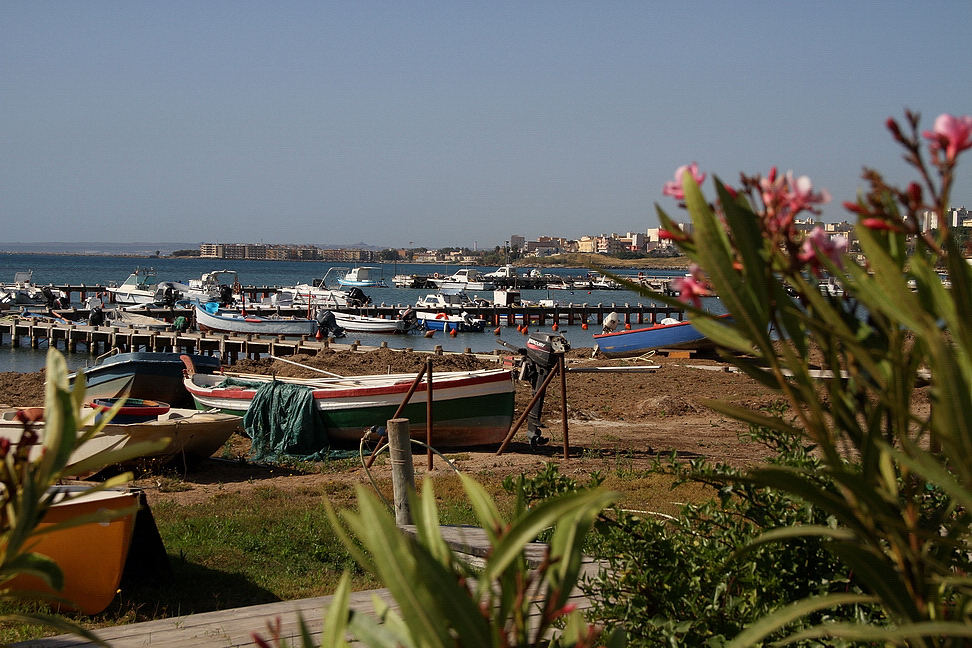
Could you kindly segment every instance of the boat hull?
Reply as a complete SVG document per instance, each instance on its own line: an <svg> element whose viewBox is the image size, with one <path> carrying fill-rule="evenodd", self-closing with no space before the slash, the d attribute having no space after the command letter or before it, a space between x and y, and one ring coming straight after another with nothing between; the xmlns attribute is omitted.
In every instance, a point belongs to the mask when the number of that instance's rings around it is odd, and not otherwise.
<svg viewBox="0 0 972 648"><path fill-rule="evenodd" d="M485 320L474 318L465 318L461 316L453 315L447 315L440 313L429 313L417 312L416 316L420 323L422 323L427 330L436 330L449 332L454 330L458 332L482 332L485 328L486 323Z"/></svg>
<svg viewBox="0 0 972 648"><path fill-rule="evenodd" d="M693 326L689 320L675 324L661 324L645 328L617 331L609 333L595 334L593 338L600 352L608 358L634 357L653 350L665 348L677 349L698 348L711 344L706 337Z"/></svg>
<svg viewBox="0 0 972 648"><path fill-rule="evenodd" d="M180 353L142 352L116 354L93 366L82 370L86 384L86 400L90 402L97 398L115 398L126 395L132 398L161 400L175 407L194 407L194 401L183 385L183 362ZM196 354L188 354L199 373L213 373L219 370L220 362L217 358ZM77 374L69 375L69 381L73 384Z"/></svg>
<svg viewBox="0 0 972 648"><path fill-rule="evenodd" d="M237 312L219 311L215 314L211 313L204 308L198 306L194 308L198 330L207 331L248 334L273 336L278 335L291 336L314 335L317 329L317 324L315 320L304 318L267 318L247 316Z"/></svg>
<svg viewBox="0 0 972 648"><path fill-rule="evenodd" d="M241 424L240 417L220 412L208 412L182 408L170 410L156 419L135 423L118 423L110 422L97 434L74 450L65 469L65 475L83 478L92 474L72 472L71 467L101 452L120 449L136 443L170 440L163 449L125 463L126 466L167 465L183 468L193 465L211 456L220 449ZM12 443L20 440L23 430L22 424L15 418L17 409L0 412L0 438L8 438ZM43 445L43 431L36 444L31 450L31 456L39 456ZM43 419L43 408L29 408L35 421ZM94 410L85 406L82 410L82 418L94 420Z"/></svg>
<svg viewBox="0 0 972 648"><path fill-rule="evenodd" d="M107 522L93 522L44 533L29 542L31 550L55 560L64 575L64 587L60 592L51 589L35 576L21 575L6 583L6 587L44 592L67 599L72 605L64 606L88 614L98 614L108 607L118 591L132 539L139 500L138 493L125 490L109 490L78 497L52 505L36 528L38 532L60 523L107 509L114 511L130 509L127 513L121 513Z"/></svg>
<svg viewBox="0 0 972 648"><path fill-rule="evenodd" d="M407 330L407 325L405 321L355 315L331 311L335 318L336 323L348 332L377 333L385 333L389 334L402 333Z"/></svg>
<svg viewBox="0 0 972 648"><path fill-rule="evenodd" d="M504 439L513 421L514 395L511 374L506 370L467 371L433 375L433 445L440 447L461 447L496 444ZM338 445L358 445L365 431L374 426L382 427L392 418L415 377L405 374L386 376L360 376L331 381L287 379L291 383L304 384L314 390L314 402L325 423L329 442ZM258 387L218 387L220 376L193 376L186 379L186 387L193 395L199 408L216 408L238 415L244 415L257 391ZM424 440L426 436L427 384L422 382L412 396L402 415L410 420L410 432L414 438ZM264 383L271 377L245 375L238 378Z"/></svg>

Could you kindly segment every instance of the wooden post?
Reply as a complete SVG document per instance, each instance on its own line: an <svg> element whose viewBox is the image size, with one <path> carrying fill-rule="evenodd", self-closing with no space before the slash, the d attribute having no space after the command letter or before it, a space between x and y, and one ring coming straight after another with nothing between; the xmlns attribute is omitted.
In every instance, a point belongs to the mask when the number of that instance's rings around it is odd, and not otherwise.
<svg viewBox="0 0 972 648"><path fill-rule="evenodd" d="M388 419L386 426L390 448L390 456L396 524L400 526L412 524L409 499L415 489L414 480L414 470L410 442L408 418Z"/></svg>
<svg viewBox="0 0 972 648"><path fill-rule="evenodd" d="M559 354L558 368L560 375L560 379L562 406L562 423L563 445L563 456L564 460L569 459L568 415L567 393L566 382L566 368L564 354Z"/></svg>
<svg viewBox="0 0 972 648"><path fill-rule="evenodd" d="M429 356L426 361L427 393L426 395L427 399L427 432L426 437L428 469L430 472L433 468L432 435L433 425L433 383L432 360Z"/></svg>

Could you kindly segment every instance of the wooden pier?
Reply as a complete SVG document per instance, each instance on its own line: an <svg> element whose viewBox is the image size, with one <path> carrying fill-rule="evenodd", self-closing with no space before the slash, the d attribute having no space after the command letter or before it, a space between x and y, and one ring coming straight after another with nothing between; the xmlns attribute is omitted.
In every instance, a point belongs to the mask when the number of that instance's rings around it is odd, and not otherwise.
<svg viewBox="0 0 972 648"><path fill-rule="evenodd" d="M325 339L318 340L311 336L291 337L269 337L247 334L164 331L114 324L96 326L87 324L89 310L72 308L50 312L55 319L10 314L0 320L0 346L40 348L42 342L75 354L81 348L91 354L99 354L115 349L122 351L160 351L219 355L231 364L242 357L256 359L266 355L283 356L303 353L314 354L334 343ZM601 324L608 313L617 312L623 324L649 325L667 317L683 318L683 311L666 306L617 304L580 304L555 307L523 306L506 307L484 306L467 308L466 312L484 319L494 327L526 325L531 326ZM395 319L407 306L401 305L389 306L384 305L341 310L341 311ZM175 308L147 308L138 311L143 314L170 322L181 316L191 318L192 310ZM308 316L307 309L285 308L248 309L255 314L289 316Z"/></svg>

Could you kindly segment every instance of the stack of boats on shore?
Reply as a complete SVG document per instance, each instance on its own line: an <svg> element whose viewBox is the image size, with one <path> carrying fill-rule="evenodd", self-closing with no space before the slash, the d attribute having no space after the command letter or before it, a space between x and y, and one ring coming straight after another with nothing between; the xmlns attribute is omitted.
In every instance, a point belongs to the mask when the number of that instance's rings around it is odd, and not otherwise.
<svg viewBox="0 0 972 648"><path fill-rule="evenodd" d="M357 449L364 440L379 441L387 420L397 415L409 418L412 437L425 441L427 433L434 447L451 448L500 444L513 421L514 393L512 374L508 369L496 369L427 373L420 379L410 374L347 376L301 379L248 374L224 374L217 360L201 355L149 352L110 354L71 377L73 383L84 377L87 401L81 411L84 434L105 412L115 410L114 418L76 448L69 460L65 475L84 479L92 476L101 453L128 448L130 454L144 453L125 463L125 467L172 466L182 471L219 451L234 432L241 429L252 437L263 432L259 425L248 426L248 421L261 421L280 407L268 407L265 395L283 387L301 392L306 411L293 413L293 420L314 422L297 428L287 445L272 445L271 456L281 458L293 450L304 456L327 457L333 448ZM93 615L103 611L114 598L131 553L162 570L168 559L143 494L124 488L83 495L84 486L71 493L50 492L57 501L40 524L49 526L101 512L101 520L54 531L33 549L53 558L63 570L66 586L57 593L69 602L61 606ZM0 436L18 445L29 424L39 433L27 455L37 459L44 450L44 408L34 407L0 411ZM44 584L29 576L12 583L15 587L50 592ZM191 399L195 408L177 408L157 399L161 396L181 405ZM253 446L268 447L266 438L254 437Z"/></svg>

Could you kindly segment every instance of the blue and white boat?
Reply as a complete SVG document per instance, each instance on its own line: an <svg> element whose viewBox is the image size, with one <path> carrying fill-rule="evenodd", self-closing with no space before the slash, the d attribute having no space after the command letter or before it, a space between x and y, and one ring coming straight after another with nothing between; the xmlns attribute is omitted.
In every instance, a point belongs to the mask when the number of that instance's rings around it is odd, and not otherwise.
<svg viewBox="0 0 972 648"><path fill-rule="evenodd" d="M452 314L444 312L416 311L415 315L421 326L428 330L439 330L447 332L482 332L486 325L486 320L474 317L468 313Z"/></svg>
<svg viewBox="0 0 972 648"><path fill-rule="evenodd" d="M281 317L277 316L263 317L248 314L236 310L221 308L214 301L202 305L194 304L194 311L197 329L207 331L274 336L278 335L291 336L313 335L317 332L318 324L314 319L293 317Z"/></svg>
<svg viewBox="0 0 972 648"><path fill-rule="evenodd" d="M381 268L369 266L358 266L349 269L343 274L339 274L337 280L340 286L347 287L385 287L384 281L380 274Z"/></svg>
<svg viewBox="0 0 972 648"><path fill-rule="evenodd" d="M709 340L688 320L682 321L671 318L665 318L659 323L645 328L608 331L593 336L599 351L608 358L618 358L638 356L650 351L660 349L672 349L701 348L710 344ZM720 317L729 318L728 314Z"/></svg>
<svg viewBox="0 0 972 648"><path fill-rule="evenodd" d="M83 374L86 382L86 400L116 398L124 395L136 399L150 399L162 401L176 407L193 407L193 400L183 385L183 375L184 363L181 355L188 355L200 373L214 373L220 370L220 360L215 357L202 355L159 352L128 352L99 357L94 365L69 376L72 385L78 374Z"/></svg>

